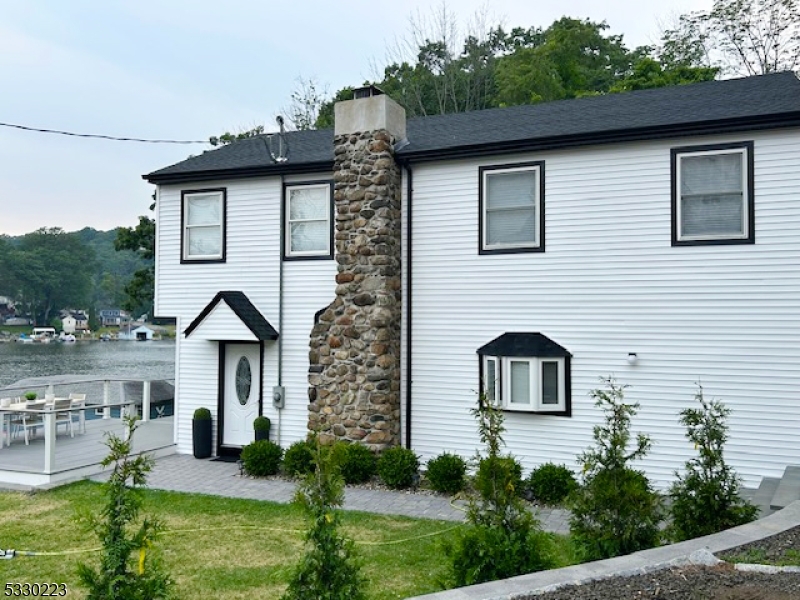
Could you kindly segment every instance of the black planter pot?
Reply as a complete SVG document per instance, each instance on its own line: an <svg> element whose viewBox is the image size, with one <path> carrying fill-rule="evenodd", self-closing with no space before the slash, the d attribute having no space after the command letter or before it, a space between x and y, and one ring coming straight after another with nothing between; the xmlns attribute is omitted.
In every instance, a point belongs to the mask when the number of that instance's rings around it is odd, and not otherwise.
<svg viewBox="0 0 800 600"><path fill-rule="evenodd" d="M269 430L256 430L254 431L255 435L255 441L264 440L269 440Z"/></svg>
<svg viewBox="0 0 800 600"><path fill-rule="evenodd" d="M212 454L212 421L208 419L204 420L192 420L193 429L193 454L195 458L209 458Z"/></svg>

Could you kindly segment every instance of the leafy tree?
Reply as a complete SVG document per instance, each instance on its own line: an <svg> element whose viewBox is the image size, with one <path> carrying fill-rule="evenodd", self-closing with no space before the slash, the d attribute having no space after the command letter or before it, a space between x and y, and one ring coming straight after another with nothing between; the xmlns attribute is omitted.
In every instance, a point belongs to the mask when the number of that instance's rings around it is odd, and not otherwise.
<svg viewBox="0 0 800 600"><path fill-rule="evenodd" d="M133 228L120 227L116 231L114 246L117 251L129 250L135 253L150 264L133 273L132 278L124 288L127 299L123 303L123 308L130 311L151 313L154 299L154 270L155 244L155 220L146 216L140 216L138 225ZM154 207L154 202L151 206L151 211Z"/></svg>
<svg viewBox="0 0 800 600"><path fill-rule="evenodd" d="M605 36L603 32L609 27L605 22L600 23L563 17L555 22L538 36L534 36L534 45L517 49L514 53L499 60L497 68L497 100L500 105L527 104L607 92L617 80L629 71L635 56L627 50L620 35Z"/></svg>
<svg viewBox="0 0 800 600"><path fill-rule="evenodd" d="M713 67L696 67L685 65L666 66L657 60L647 56L640 59L634 64L632 72L612 85L609 92L620 92L644 89L660 88L669 86L713 80L718 73L718 69Z"/></svg>
<svg viewBox="0 0 800 600"><path fill-rule="evenodd" d="M227 145L237 141L254 137L263 134L265 130L264 125L257 125L252 128L241 130L236 133L226 132L218 136L213 136L209 138L209 142L212 146Z"/></svg>
<svg viewBox="0 0 800 600"><path fill-rule="evenodd" d="M751 75L797 69L800 65L800 2L796 0L715 0L711 10L692 12L681 16L675 29L664 31L660 53L663 61L671 64L712 67L719 67L724 74Z"/></svg>
<svg viewBox="0 0 800 600"><path fill-rule="evenodd" d="M297 130L308 130L317 128L320 111L325 101L325 91L319 91L320 84L313 78L306 79L299 78L295 89L290 96L291 101L289 107L283 110L291 126Z"/></svg>
<svg viewBox="0 0 800 600"><path fill-rule="evenodd" d="M90 297L95 260L94 252L75 235L66 233L61 228L42 228L34 232L23 236L8 258L11 275L10 279L14 282L14 291L11 295L25 305L38 323L49 323L55 311L65 307L86 305Z"/></svg>

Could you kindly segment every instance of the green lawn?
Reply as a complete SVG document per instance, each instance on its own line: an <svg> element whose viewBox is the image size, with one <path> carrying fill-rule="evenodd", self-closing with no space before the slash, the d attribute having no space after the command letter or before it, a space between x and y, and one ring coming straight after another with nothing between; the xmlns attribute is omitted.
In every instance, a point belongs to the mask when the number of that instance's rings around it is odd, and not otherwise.
<svg viewBox="0 0 800 600"><path fill-rule="evenodd" d="M160 516L168 529L159 542L164 562L176 582L177 599L214 598L222 600L280 597L303 550L302 531L305 526L302 512L295 506L172 492L148 491L143 514ZM453 533L454 523L347 512L343 514L343 531L355 541L369 582L367 593L370 599L401 598L436 591L445 572L446 562L441 549L441 541ZM0 547L43 552L59 552L97 547L99 542L75 519L80 510L98 511L103 501L101 485L89 482L82 482L50 491L33 494L0 493ZM68 583L70 598L82 598L86 593L77 587L76 566L81 560L95 565L99 555L95 552L52 556L18 557L1 563L5 582Z"/></svg>

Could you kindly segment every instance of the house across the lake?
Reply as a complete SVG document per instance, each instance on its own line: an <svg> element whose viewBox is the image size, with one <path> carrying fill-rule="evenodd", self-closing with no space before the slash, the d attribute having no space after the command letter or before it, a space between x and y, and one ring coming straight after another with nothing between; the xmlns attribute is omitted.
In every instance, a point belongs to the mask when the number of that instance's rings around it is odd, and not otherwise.
<svg viewBox="0 0 800 600"><path fill-rule="evenodd" d="M409 119L401 107L375 87L358 90L354 100L336 104L335 130L299 131L245 139L144 176L158 186L155 315L177 318L176 437L179 452L191 453L192 412L200 406L212 410L218 454L234 454L253 439L252 420L261 413L272 419L272 437L285 447L315 429L329 439L351 440L378 449L397 444L408 446L426 460L446 450L469 457L481 446L471 412L480 389L505 409L506 447L529 469L548 461L575 466L575 456L592 443L592 428L602 418L589 394L607 375L628 386L626 399L641 406L632 429L650 434L655 445L641 467L663 488L694 451L677 419L681 410L694 405L697 385L732 409L727 457L750 486L800 459L800 80L786 73L491 110Z"/></svg>

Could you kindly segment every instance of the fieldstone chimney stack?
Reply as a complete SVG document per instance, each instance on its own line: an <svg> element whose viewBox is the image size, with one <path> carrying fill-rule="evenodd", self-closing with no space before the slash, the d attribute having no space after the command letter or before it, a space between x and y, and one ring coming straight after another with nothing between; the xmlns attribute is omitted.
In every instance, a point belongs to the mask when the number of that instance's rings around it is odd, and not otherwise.
<svg viewBox="0 0 800 600"><path fill-rule="evenodd" d="M377 450L398 444L400 429L401 226L400 218L401 184L400 170L394 158L394 145L406 137L405 110L375 87L356 89L354 100L337 103L335 107L334 172L336 296L333 302L320 312L311 334L309 358L309 429L319 432L322 442L329 442L337 439L362 442Z"/></svg>

